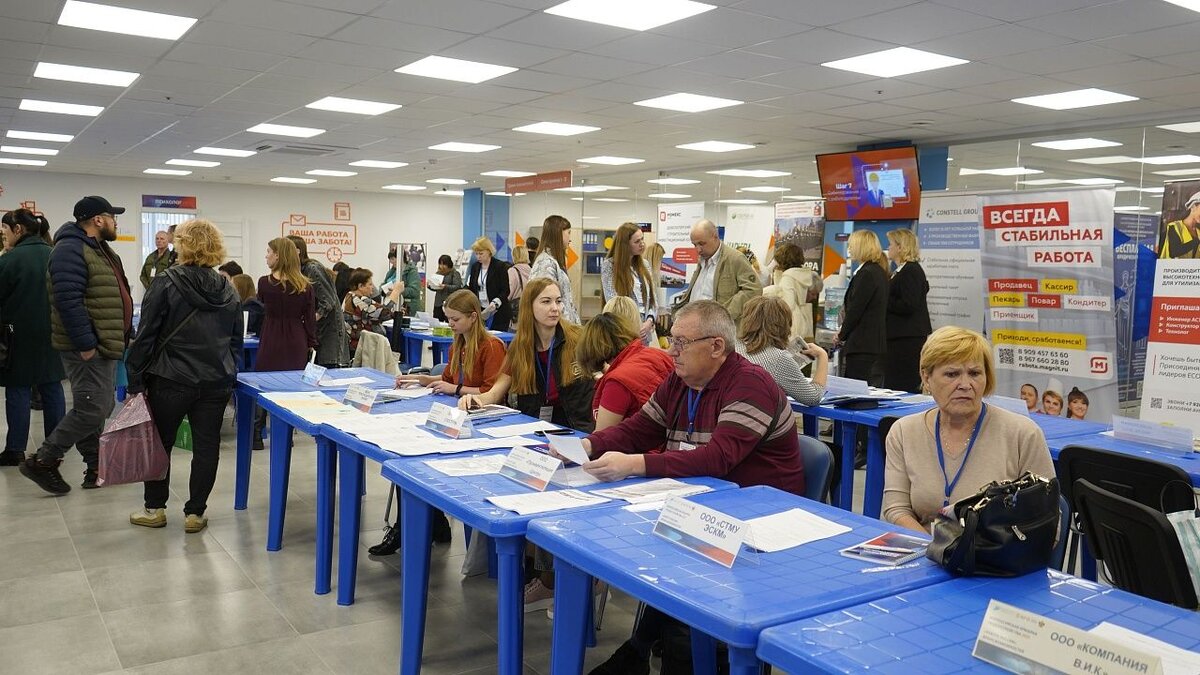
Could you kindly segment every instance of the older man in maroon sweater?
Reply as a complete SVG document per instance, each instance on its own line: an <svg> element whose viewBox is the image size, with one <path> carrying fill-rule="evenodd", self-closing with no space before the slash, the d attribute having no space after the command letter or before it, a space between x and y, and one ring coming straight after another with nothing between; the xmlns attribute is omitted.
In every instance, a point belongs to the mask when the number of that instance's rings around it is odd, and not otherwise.
<svg viewBox="0 0 1200 675"><path fill-rule="evenodd" d="M665 477L710 476L725 479L743 486L768 485L800 495L805 485L795 419L785 394L766 371L734 352L735 327L727 311L714 301L695 301L679 311L672 329L670 353L675 362L675 372L666 378L640 411L618 425L590 435L583 443L593 460L583 468L601 481L616 481L631 475ZM666 447L663 453L644 454L656 447Z"/></svg>

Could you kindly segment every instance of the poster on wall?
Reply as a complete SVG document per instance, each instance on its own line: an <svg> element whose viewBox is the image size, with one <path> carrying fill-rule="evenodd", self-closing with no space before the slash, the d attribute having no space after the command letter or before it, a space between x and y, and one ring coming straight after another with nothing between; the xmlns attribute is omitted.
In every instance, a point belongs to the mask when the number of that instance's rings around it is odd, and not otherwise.
<svg viewBox="0 0 1200 675"><path fill-rule="evenodd" d="M1200 249L1197 229L1200 224L1200 179L1167 183L1165 187L1158 243L1159 256L1155 277L1141 406L1141 419L1185 426L1191 428L1194 437L1200 437L1200 396L1196 384L1200 375L1200 358L1196 357L1200 336Z"/></svg>
<svg viewBox="0 0 1200 675"><path fill-rule="evenodd" d="M825 222L824 201L793 201L774 204L774 243L776 247L784 243L788 243L799 246L803 252L806 266L822 275Z"/></svg>
<svg viewBox="0 0 1200 675"><path fill-rule="evenodd" d="M980 247L979 198L974 195L955 196L926 196L923 200L917 231L921 265L927 277L930 287L927 300L931 323L934 329L949 325L959 326L982 331L985 325L984 308L977 300L983 296ZM993 319L1003 320L1008 309L1001 307L990 309Z"/></svg>
<svg viewBox="0 0 1200 675"><path fill-rule="evenodd" d="M760 267L766 264L766 255L771 243L774 231L774 210L772 206L753 205L727 206L725 217L725 243L739 243L752 253L755 260Z"/></svg>
<svg viewBox="0 0 1200 675"><path fill-rule="evenodd" d="M309 255L313 257L325 256L330 265L339 262L346 255L356 254L357 242L357 228L355 224L339 222L338 223L316 222L309 220L305 214L290 214L288 220L281 224L282 236L299 236L305 240Z"/></svg>
<svg viewBox="0 0 1200 675"><path fill-rule="evenodd" d="M1028 192L980 197L982 232L982 263L985 303L988 308L987 327L994 351L998 395L1023 398L1032 413L1108 422L1117 409L1116 337L1113 316L1113 190L1072 190L1051 192Z"/></svg>
<svg viewBox="0 0 1200 675"><path fill-rule="evenodd" d="M1141 400L1145 369L1145 358L1148 341L1156 262L1156 238L1161 220L1156 216L1118 212L1114 218L1114 294L1116 319L1119 402L1124 406L1135 406Z"/></svg>
<svg viewBox="0 0 1200 675"><path fill-rule="evenodd" d="M698 255L691 242L690 232L693 225L705 217L704 202L660 204L658 208L657 229L656 237L658 243L664 247L664 257L660 265L661 276L658 303L659 308L665 308L670 306L671 299L685 288L687 283L688 265L698 262Z"/></svg>

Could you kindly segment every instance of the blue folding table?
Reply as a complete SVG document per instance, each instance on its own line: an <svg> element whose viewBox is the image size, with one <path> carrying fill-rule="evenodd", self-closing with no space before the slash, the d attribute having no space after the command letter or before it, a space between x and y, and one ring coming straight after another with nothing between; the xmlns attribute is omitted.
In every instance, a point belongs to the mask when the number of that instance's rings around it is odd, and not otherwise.
<svg viewBox="0 0 1200 675"><path fill-rule="evenodd" d="M1062 449L1069 445L1077 445L1101 449L1181 467L1188 473L1194 487L1200 487L1200 453L1192 452L1173 451L1163 447L1143 442L1119 439L1107 434L1094 433L1085 435L1075 435L1055 438L1048 440L1052 456L1056 461Z"/></svg>
<svg viewBox="0 0 1200 675"><path fill-rule="evenodd" d="M453 336L437 335L431 333L408 330L402 332L404 344L405 356L405 363L415 366L421 364L421 350L423 342L431 342L433 349L433 364L447 363L450 347L453 342ZM515 337L515 333L504 331L490 331L493 335L500 339L506 344L510 344Z"/></svg>
<svg viewBox="0 0 1200 675"><path fill-rule="evenodd" d="M759 633L767 627L948 580L949 574L923 557L912 566L871 573L869 564L840 555L837 551L895 529L877 520L763 486L697 495L688 499L743 520L797 508L851 528L849 532L774 553L749 553L744 549L730 569L652 533L659 512L618 509L545 516L529 524L528 540L555 556L556 584L551 673L558 675L581 673L593 576L691 626L694 669L701 674L714 672L715 639L728 643L731 675L758 674L759 664L755 655Z"/></svg>
<svg viewBox="0 0 1200 675"><path fill-rule="evenodd" d="M875 673L905 675L916 673L1002 673L1000 669L970 655L989 602L993 599L1087 630L1102 622L1113 623L1188 650L1200 651L1200 614L1054 571L1045 571L1014 578L961 578L930 587L912 590L767 629L761 635L757 654L762 661L792 673Z"/></svg>
<svg viewBox="0 0 1200 675"><path fill-rule="evenodd" d="M436 507L495 540L498 574L498 671L503 675L517 675L522 672L523 608L523 561L527 526L536 516L519 514L498 507L487 501L488 496L532 493L532 489L498 474L461 477L448 476L429 467L425 462L440 459L437 455L390 460L383 465L383 475L398 486L401 496L402 550L402 642L400 671L401 675L417 675L421 670L429 578L431 510ZM539 515L543 517L564 513L575 514L584 521L611 512L622 512L623 502L611 502L603 505ZM707 485L716 490L733 492L734 484L713 478L691 478L684 482ZM618 483L603 483L581 488L585 492L639 482L647 479L629 479ZM452 457L477 456L504 452L494 450ZM552 485L547 490L560 489Z"/></svg>

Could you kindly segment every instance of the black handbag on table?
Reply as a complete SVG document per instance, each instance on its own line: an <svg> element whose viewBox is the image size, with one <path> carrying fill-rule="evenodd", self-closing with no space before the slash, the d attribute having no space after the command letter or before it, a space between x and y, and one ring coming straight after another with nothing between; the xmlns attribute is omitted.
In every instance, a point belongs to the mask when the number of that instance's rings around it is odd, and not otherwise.
<svg viewBox="0 0 1200 675"><path fill-rule="evenodd" d="M983 487L976 495L959 501L951 507L952 515L940 514L933 523L933 541L927 549L927 557L957 576L987 576L1006 577L1017 576L1048 567L1060 528L1059 484L1057 478L1047 478L1027 472L1016 480L993 482Z"/></svg>

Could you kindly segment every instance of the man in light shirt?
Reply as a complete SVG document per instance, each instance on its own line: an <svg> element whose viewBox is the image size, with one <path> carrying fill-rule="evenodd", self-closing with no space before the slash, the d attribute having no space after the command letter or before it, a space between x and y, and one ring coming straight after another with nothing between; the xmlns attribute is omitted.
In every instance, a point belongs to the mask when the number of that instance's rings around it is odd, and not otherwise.
<svg viewBox="0 0 1200 675"><path fill-rule="evenodd" d="M691 229L691 240L699 255L699 265L687 290L680 294L675 306L677 310L693 300L714 300L726 308L736 324L740 319L743 305L751 298L762 294L762 288L755 272L745 257L735 249L721 242L716 225L706 218L697 222Z"/></svg>

